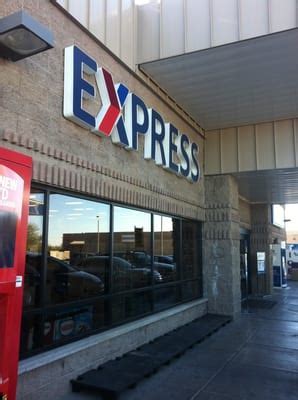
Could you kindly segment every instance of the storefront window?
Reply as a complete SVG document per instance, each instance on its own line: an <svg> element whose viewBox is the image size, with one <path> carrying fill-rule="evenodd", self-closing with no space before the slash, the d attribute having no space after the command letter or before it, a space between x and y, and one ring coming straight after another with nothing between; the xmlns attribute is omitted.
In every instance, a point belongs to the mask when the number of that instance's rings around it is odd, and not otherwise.
<svg viewBox="0 0 298 400"><path fill-rule="evenodd" d="M114 242L113 265L113 287L114 291L119 291L139 288L151 285L152 281L151 264L151 217L149 213L129 209L120 207L114 207L114 234L113 238Z"/></svg>
<svg viewBox="0 0 298 400"><path fill-rule="evenodd" d="M143 315L152 312L152 295L151 291L141 291L143 292L130 293L118 295L113 297L111 301L112 309L111 308L112 322L114 324L118 324L126 320L142 316Z"/></svg>
<svg viewBox="0 0 298 400"><path fill-rule="evenodd" d="M178 280L179 252L180 239L179 230L179 220L173 218L156 215L154 217L154 269L158 271L162 276L163 283Z"/></svg>
<svg viewBox="0 0 298 400"><path fill-rule="evenodd" d="M48 250L46 280L47 285L46 292L46 301L51 304L55 304L84 299L90 297L102 295L109 280L108 276L109 271L101 261L102 254L108 254L110 238L110 207L105 204L58 194L51 194L49 205L49 221Z"/></svg>
<svg viewBox="0 0 298 400"><path fill-rule="evenodd" d="M40 304L40 288L42 273L42 265L41 258L43 234L44 212L44 193L36 191L32 191L30 195L29 206L28 231L27 232L27 249L24 282L24 290L23 303L25 309L32 309ZM32 260L32 256L38 257L34 263Z"/></svg>
<svg viewBox="0 0 298 400"><path fill-rule="evenodd" d="M180 287L179 285L175 286L171 285L172 286L168 286L161 288L157 288L154 293L154 310L157 312L170 307L173 306L181 301L180 294Z"/></svg>
<svg viewBox="0 0 298 400"><path fill-rule="evenodd" d="M199 280L189 281L182 284L182 300L185 301L191 300L195 298L198 298L202 296L202 292L201 281L199 278Z"/></svg>
<svg viewBox="0 0 298 400"><path fill-rule="evenodd" d="M30 202L24 295L24 308L21 341L21 356L24 357L112 327L202 296L201 225L196 222L127 208L63 194L53 193L49 190L40 191L32 189ZM112 216L113 226L109 223Z"/></svg>
<svg viewBox="0 0 298 400"><path fill-rule="evenodd" d="M42 314L31 315L30 313L23 315L21 332L20 349L21 356L25 355L37 349L42 347L43 330L42 327Z"/></svg>
<svg viewBox="0 0 298 400"><path fill-rule="evenodd" d="M103 300L99 300L89 304L72 306L68 306L55 312L47 313L45 317L43 332L43 346L50 346L58 342L65 342L82 335L92 332L94 329L103 327L104 323L104 307Z"/></svg>
<svg viewBox="0 0 298 400"><path fill-rule="evenodd" d="M182 238L181 242L182 244L182 267L181 267L183 279L190 279L197 278L199 274L200 260L200 234L199 230L200 224L190 221L182 220Z"/></svg>

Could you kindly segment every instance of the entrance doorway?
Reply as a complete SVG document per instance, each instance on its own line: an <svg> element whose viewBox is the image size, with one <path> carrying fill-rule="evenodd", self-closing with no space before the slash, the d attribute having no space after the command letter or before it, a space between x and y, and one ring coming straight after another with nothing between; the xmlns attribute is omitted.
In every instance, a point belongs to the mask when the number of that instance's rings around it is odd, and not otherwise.
<svg viewBox="0 0 298 400"><path fill-rule="evenodd" d="M241 294L241 298L242 300L246 299L251 292L250 272L249 261L249 245L250 237L248 233L241 233L240 236L240 276Z"/></svg>

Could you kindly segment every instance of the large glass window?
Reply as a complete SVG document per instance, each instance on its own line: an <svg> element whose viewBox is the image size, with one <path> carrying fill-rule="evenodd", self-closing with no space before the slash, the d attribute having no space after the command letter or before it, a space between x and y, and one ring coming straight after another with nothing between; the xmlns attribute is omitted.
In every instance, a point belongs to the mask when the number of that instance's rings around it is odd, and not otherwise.
<svg viewBox="0 0 298 400"><path fill-rule="evenodd" d="M151 217L149 213L129 209L120 207L114 207L114 228L113 245L114 249L113 258L113 287L115 291L134 289L151 285L152 281L151 256Z"/></svg>
<svg viewBox="0 0 298 400"><path fill-rule="evenodd" d="M49 218L48 251L46 277L46 301L51 304L63 303L69 301L73 301L103 294L107 288L109 280L109 269L102 261L102 255L106 256L109 252L110 234L110 207L105 204L58 194L51 194L49 204Z"/></svg>
<svg viewBox="0 0 298 400"><path fill-rule="evenodd" d="M156 215L154 217L154 269L160 273L162 277L163 283L173 281L178 279L179 257L180 252L179 249L180 244L179 235L180 225L179 221L180 220L164 216Z"/></svg>
<svg viewBox="0 0 298 400"><path fill-rule="evenodd" d="M195 223L191 221L182 220L182 236L181 240L182 248L182 275L184 279L191 279L199 277L200 257L200 237L199 224Z"/></svg>
<svg viewBox="0 0 298 400"><path fill-rule="evenodd" d="M27 232L27 249L24 282L24 290L23 303L25 309L33 308L40 305L40 286L43 272L41 259L43 239L44 209L44 193L39 191L32 190L30 195L29 206L28 231ZM36 257L34 261L31 258L35 256Z"/></svg>
<svg viewBox="0 0 298 400"><path fill-rule="evenodd" d="M21 342L21 356L24 357L111 327L171 307L184 301L189 301L202 296L201 225L197 222L103 203L99 201L52 192L48 190L38 190L32 189L30 200L24 295L24 309Z"/></svg>

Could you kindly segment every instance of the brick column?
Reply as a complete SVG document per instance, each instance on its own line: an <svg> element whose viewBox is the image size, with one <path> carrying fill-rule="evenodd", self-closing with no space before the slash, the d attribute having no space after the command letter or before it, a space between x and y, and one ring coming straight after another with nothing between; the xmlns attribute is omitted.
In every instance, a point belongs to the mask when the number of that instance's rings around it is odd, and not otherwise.
<svg viewBox="0 0 298 400"><path fill-rule="evenodd" d="M203 247L204 267L203 271L204 277L204 293L208 300L208 308L209 312L230 315L234 315L240 312L241 308L240 279L239 221L238 194L238 188L236 180L232 176L222 175L220 176L205 177L206 219L204 226L204 236Z"/></svg>

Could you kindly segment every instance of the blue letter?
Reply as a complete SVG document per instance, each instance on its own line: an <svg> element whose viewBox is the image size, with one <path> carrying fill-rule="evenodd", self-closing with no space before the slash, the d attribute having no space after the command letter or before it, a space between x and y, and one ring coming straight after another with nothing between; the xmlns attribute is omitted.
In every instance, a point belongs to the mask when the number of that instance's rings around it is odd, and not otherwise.
<svg viewBox="0 0 298 400"><path fill-rule="evenodd" d="M95 126L95 118L87 112L82 108L82 97L89 98L95 96L94 86L90 84L90 83L83 79L83 71L89 74L95 73L97 69L97 65L96 62L78 48L74 46L74 81L73 104L73 112L74 116L80 120L89 127L94 128Z"/></svg>

